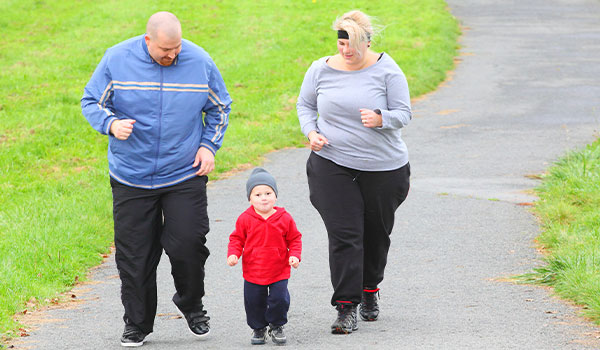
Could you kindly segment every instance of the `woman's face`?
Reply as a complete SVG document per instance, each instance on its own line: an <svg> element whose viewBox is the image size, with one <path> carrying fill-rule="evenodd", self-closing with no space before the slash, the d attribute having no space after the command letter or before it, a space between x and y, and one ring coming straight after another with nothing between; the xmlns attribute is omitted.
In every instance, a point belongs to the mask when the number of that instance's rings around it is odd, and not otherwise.
<svg viewBox="0 0 600 350"><path fill-rule="evenodd" d="M360 42L358 46L358 50L351 47L348 39L337 39L337 47L340 54L344 60L348 65L355 65L362 62L366 57L365 53L366 53L368 46L368 42Z"/></svg>

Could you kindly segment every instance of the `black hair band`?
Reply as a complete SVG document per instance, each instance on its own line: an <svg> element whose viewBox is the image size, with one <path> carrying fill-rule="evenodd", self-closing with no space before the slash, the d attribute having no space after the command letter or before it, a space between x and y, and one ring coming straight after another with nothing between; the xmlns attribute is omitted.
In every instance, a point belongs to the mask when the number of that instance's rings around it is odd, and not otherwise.
<svg viewBox="0 0 600 350"><path fill-rule="evenodd" d="M338 39L349 39L349 36L347 31L343 30L338 30Z"/></svg>
<svg viewBox="0 0 600 350"><path fill-rule="evenodd" d="M343 30L338 30L338 39L349 39L349 35L347 31ZM367 40L370 41L370 35L371 34L367 33Z"/></svg>

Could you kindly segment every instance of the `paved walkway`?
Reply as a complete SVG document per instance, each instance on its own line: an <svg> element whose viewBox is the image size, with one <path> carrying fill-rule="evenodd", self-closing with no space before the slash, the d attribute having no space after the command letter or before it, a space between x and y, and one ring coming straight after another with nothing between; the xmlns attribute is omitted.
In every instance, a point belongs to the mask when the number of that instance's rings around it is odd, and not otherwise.
<svg viewBox="0 0 600 350"><path fill-rule="evenodd" d="M426 98L414 104L414 118L404 134L411 154L413 185L407 201L398 211L386 277L381 286L381 319L375 323L359 322L360 330L349 336L333 336L328 332L335 312L328 304L331 291L328 272L325 228L308 200L304 163L309 153L305 149L287 150L270 154L263 165L276 176L280 190L279 204L286 207L294 216L304 236L304 260L290 281L292 303L287 330L290 348L315 349L359 348L414 349L600 349L599 330L577 317L575 309L551 296L551 290L503 282L503 277L528 271L540 261L532 243L539 230L535 220L526 207L517 204L533 200L528 191L538 184L526 175L540 173L566 151L593 141L600 125L600 2L596 0L450 0L450 9L465 27L459 64L451 81ZM244 185L248 171L226 180L210 183L209 192L211 231L208 244L213 254L207 264L207 294L205 302L211 316L212 338L199 342L189 334L183 320L175 318L175 309L170 300L173 290L167 258L159 266L159 302L155 330L144 347L150 349L198 349L249 348L250 332L244 321L241 268L229 268L225 262L227 238L239 213L248 205L244 198ZM118 349L122 330L119 282L112 258L93 272L94 282L77 288L74 306L45 312L46 319L24 342L15 344L15 349Z"/></svg>

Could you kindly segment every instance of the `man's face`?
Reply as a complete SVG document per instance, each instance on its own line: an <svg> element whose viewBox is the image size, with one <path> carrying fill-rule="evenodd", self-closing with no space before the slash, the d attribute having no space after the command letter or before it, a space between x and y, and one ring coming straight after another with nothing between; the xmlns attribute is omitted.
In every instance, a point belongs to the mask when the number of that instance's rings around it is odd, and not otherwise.
<svg viewBox="0 0 600 350"><path fill-rule="evenodd" d="M147 34L145 38L149 53L156 62L163 66L167 66L171 65L181 50L181 37L172 38L165 35L159 30L154 38L150 38Z"/></svg>

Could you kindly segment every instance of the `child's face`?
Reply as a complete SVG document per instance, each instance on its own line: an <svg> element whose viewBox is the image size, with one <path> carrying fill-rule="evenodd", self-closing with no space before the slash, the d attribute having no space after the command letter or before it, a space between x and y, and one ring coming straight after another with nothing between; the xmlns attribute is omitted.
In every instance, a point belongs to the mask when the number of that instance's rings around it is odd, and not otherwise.
<svg viewBox="0 0 600 350"><path fill-rule="evenodd" d="M251 204L258 213L267 214L271 212L275 204L277 199L275 193L271 187L266 185L257 185L252 189L249 200Z"/></svg>

